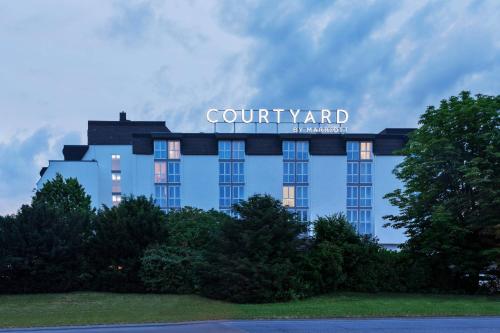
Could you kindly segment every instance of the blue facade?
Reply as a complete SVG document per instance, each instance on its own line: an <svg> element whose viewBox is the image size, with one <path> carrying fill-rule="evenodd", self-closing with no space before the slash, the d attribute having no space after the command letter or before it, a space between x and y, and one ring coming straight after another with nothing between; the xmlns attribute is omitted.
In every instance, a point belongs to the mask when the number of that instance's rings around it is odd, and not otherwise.
<svg viewBox="0 0 500 333"><path fill-rule="evenodd" d="M317 217L339 212L345 213L349 221L360 234L374 235L383 244L391 248L404 241L403 230L383 228L383 216L397 211L382 196L401 186L391 171L403 158L393 153L405 143L406 137L402 130L388 129L378 134L354 134L350 135L330 134L303 135L299 134L216 134L172 133L157 122L89 122L89 146L66 146L64 151L65 161L50 161L49 166L43 170L38 186L59 173L66 177L77 177L91 197L94 207L117 205L124 195L143 195L153 198L156 204L166 210L189 206L205 209L217 209L230 214L232 205L254 194L268 194L278 199L302 220L311 222ZM116 126L116 132L108 133L110 125ZM144 126L154 128L145 131Z"/></svg>

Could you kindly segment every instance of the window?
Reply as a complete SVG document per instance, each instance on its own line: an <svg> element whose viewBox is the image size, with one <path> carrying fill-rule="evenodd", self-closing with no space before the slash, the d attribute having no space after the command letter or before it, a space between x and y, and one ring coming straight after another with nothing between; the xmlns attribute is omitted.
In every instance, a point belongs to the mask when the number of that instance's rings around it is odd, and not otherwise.
<svg viewBox="0 0 500 333"><path fill-rule="evenodd" d="M157 159L166 159L167 157L167 144L165 140L155 140L154 143L154 158Z"/></svg>
<svg viewBox="0 0 500 333"><path fill-rule="evenodd" d="M298 141L296 144L296 159L299 160L304 161L309 159L309 145L307 141Z"/></svg>
<svg viewBox="0 0 500 333"><path fill-rule="evenodd" d="M245 155L244 141L232 141L232 159L239 160L243 160Z"/></svg>
<svg viewBox="0 0 500 333"><path fill-rule="evenodd" d="M360 159L363 160L371 160L372 158L372 142L361 142L361 152Z"/></svg>
<svg viewBox="0 0 500 333"><path fill-rule="evenodd" d="M155 202L161 209L180 208L180 140L154 140L154 171L155 193Z"/></svg>
<svg viewBox="0 0 500 333"><path fill-rule="evenodd" d="M308 181L308 163L306 162L297 162L296 165L296 182L299 183L307 183Z"/></svg>
<svg viewBox="0 0 500 333"><path fill-rule="evenodd" d="M171 208L180 208L180 186L178 185L168 185L168 207Z"/></svg>
<svg viewBox="0 0 500 333"><path fill-rule="evenodd" d="M360 186L359 189L359 206L364 207L371 207L372 201L372 187L370 186Z"/></svg>
<svg viewBox="0 0 500 333"><path fill-rule="evenodd" d="M165 185L155 185L155 204L159 206L161 208L166 208L167 206L167 186Z"/></svg>
<svg viewBox="0 0 500 333"><path fill-rule="evenodd" d="M295 163L293 162L284 162L283 167L284 168L283 173L283 182L286 183L294 183L295 181Z"/></svg>
<svg viewBox="0 0 500 333"><path fill-rule="evenodd" d="M308 207L308 187L306 186L297 186L296 189L296 206L299 207Z"/></svg>
<svg viewBox="0 0 500 333"><path fill-rule="evenodd" d="M289 207L295 207L295 187L293 186L283 186L283 205Z"/></svg>
<svg viewBox="0 0 500 333"><path fill-rule="evenodd" d="M112 193L121 193L121 174L118 172L112 172Z"/></svg>
<svg viewBox="0 0 500 333"><path fill-rule="evenodd" d="M348 209L347 212L347 218L348 222L354 226L357 231L358 219L358 210L356 209Z"/></svg>
<svg viewBox="0 0 500 333"><path fill-rule="evenodd" d="M350 207L354 207L358 206L358 187L356 186L347 186L347 206Z"/></svg>
<svg viewBox="0 0 500 333"><path fill-rule="evenodd" d="M289 208L290 211L297 214L298 218L302 221L308 221L308 188L307 184L309 179L308 175L309 145L308 141L286 141L288 140L282 142L283 156L283 205Z"/></svg>
<svg viewBox="0 0 500 333"><path fill-rule="evenodd" d="M347 144L347 160L359 160L359 142L355 141L348 141Z"/></svg>
<svg viewBox="0 0 500 333"><path fill-rule="evenodd" d="M154 164L154 170L155 174L154 175L155 179L155 183L165 183L167 180L167 172L166 174L167 165L165 161L155 161Z"/></svg>
<svg viewBox="0 0 500 333"><path fill-rule="evenodd" d="M121 169L120 163L121 157L120 155L113 154L112 157L112 161L111 170L114 171L120 171Z"/></svg>
<svg viewBox="0 0 500 333"><path fill-rule="evenodd" d="M359 212L359 228L358 232L361 234L366 235L371 235L372 233L371 211L372 210L366 209L360 209Z"/></svg>
<svg viewBox="0 0 500 333"><path fill-rule="evenodd" d="M373 143L369 141L356 142L358 141L348 141L346 146L347 154L347 200L346 205L347 219L356 229L359 234L368 235L372 234L373 225L371 212L373 192L372 181L373 181L372 150Z"/></svg>
<svg viewBox="0 0 500 333"><path fill-rule="evenodd" d="M219 141L218 144L219 155L219 159L227 159L227 160L231 159L231 141Z"/></svg>
<svg viewBox="0 0 500 333"><path fill-rule="evenodd" d="M308 210L306 209L298 209L294 211L297 215L298 220L304 222L308 221Z"/></svg>
<svg viewBox="0 0 500 333"><path fill-rule="evenodd" d="M283 159L286 160L295 160L295 141L283 141Z"/></svg>
<svg viewBox="0 0 500 333"><path fill-rule="evenodd" d="M180 159L180 141L168 141L168 159Z"/></svg>
<svg viewBox="0 0 500 333"><path fill-rule="evenodd" d="M232 189L232 202L230 203L235 204L241 202L244 198L244 186L240 185L236 186L233 186Z"/></svg>
<svg viewBox="0 0 500 333"><path fill-rule="evenodd" d="M113 206L118 206L120 204L121 200L121 195L119 194L114 194L116 195L112 195L112 202Z"/></svg>
<svg viewBox="0 0 500 333"><path fill-rule="evenodd" d="M347 183L358 183L359 179L359 172L358 167L359 169L359 163L357 162L348 162L347 165Z"/></svg>
<svg viewBox="0 0 500 333"><path fill-rule="evenodd" d="M232 205L244 200L244 171L245 145L244 141L222 140L218 142L219 156L219 209L225 213L232 214L231 209Z"/></svg>
<svg viewBox="0 0 500 333"><path fill-rule="evenodd" d="M243 183L244 181L244 162L232 162L232 182L235 183Z"/></svg>
<svg viewBox="0 0 500 333"><path fill-rule="evenodd" d="M219 205L222 209L224 207L228 208L231 207L231 186L229 185L221 185L219 188Z"/></svg>
<svg viewBox="0 0 500 333"><path fill-rule="evenodd" d="M219 162L219 182L222 183L230 183L231 181L231 162Z"/></svg>
<svg viewBox="0 0 500 333"><path fill-rule="evenodd" d="M372 181L372 163L370 162L361 162L360 165L360 183L371 183Z"/></svg>
<svg viewBox="0 0 500 333"><path fill-rule="evenodd" d="M180 183L180 162L178 161L169 161L168 164L168 182L171 183Z"/></svg>

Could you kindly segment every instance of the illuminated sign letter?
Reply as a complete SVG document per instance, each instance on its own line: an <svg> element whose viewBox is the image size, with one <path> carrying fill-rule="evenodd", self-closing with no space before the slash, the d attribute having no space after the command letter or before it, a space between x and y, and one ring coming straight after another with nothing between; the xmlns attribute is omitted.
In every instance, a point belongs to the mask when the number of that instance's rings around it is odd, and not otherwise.
<svg viewBox="0 0 500 333"><path fill-rule="evenodd" d="M347 111L342 109L337 109L336 114L336 123L341 124L346 123L348 120L349 116ZM340 117L340 113L342 113L344 114L344 118L341 122Z"/></svg>
<svg viewBox="0 0 500 333"><path fill-rule="evenodd" d="M241 112L242 121L245 123L251 123L253 120L253 116L254 110L252 109L248 110L242 109ZM246 119L245 116L245 111L249 111L250 112L250 116L249 119Z"/></svg>
<svg viewBox="0 0 500 333"><path fill-rule="evenodd" d="M237 116L237 114L235 110L233 109L225 109L224 113L223 114L223 118L226 123L232 123L236 120ZM233 118L232 119L228 119L227 116L228 113L232 113L233 114Z"/></svg>
<svg viewBox="0 0 500 333"><path fill-rule="evenodd" d="M281 112L284 112L284 109L273 109L272 111L276 112L277 118L277 123L279 124L281 122L280 119Z"/></svg>
<svg viewBox="0 0 500 333"><path fill-rule="evenodd" d="M206 114L207 121L209 121L211 123L216 123L219 121L215 119L216 120L211 119L210 116L211 113L219 111L216 109L209 109Z"/></svg>
<svg viewBox="0 0 500 333"><path fill-rule="evenodd" d="M331 118L330 120L331 115L331 111L327 109L322 109L321 112L321 123L326 123L331 124Z"/></svg>
<svg viewBox="0 0 500 333"><path fill-rule="evenodd" d="M262 123L262 120L265 120L265 123L269 123L268 114L269 116L269 114L267 109L259 109L259 123Z"/></svg>
<svg viewBox="0 0 500 333"><path fill-rule="evenodd" d="M292 109L289 110L292 115L293 119L293 123L297 123L297 119L299 112L300 114L300 109L297 109L294 114L294 110Z"/></svg>
<svg viewBox="0 0 500 333"><path fill-rule="evenodd" d="M308 113L307 114L304 122L305 124L310 122L315 123L316 123L315 119L313 115L312 111L308 111Z"/></svg>

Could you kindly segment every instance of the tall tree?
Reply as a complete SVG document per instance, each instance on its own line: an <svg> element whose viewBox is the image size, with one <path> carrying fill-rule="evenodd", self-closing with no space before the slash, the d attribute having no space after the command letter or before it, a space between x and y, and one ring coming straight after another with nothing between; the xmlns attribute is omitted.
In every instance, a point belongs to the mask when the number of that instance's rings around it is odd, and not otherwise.
<svg viewBox="0 0 500 333"><path fill-rule="evenodd" d="M85 246L93 211L90 206L90 198L76 179L64 179L59 173L55 178L45 183L43 187L35 193L30 205L23 205L16 215L8 216L0 221L0 290L6 292L39 292L75 290L83 286L86 281L83 273Z"/></svg>
<svg viewBox="0 0 500 333"><path fill-rule="evenodd" d="M143 287L139 277L140 259L144 252L148 247L164 243L167 239L166 216L164 212L149 199L143 196L137 197L123 197L120 205L109 208L105 206L100 210L93 222L93 228L94 234L90 242L89 252L91 261L92 271L95 277L95 287L102 290L119 291L141 291Z"/></svg>
<svg viewBox="0 0 500 333"><path fill-rule="evenodd" d="M397 228L406 228L406 233L409 238L404 247L413 255L413 259L425 263L432 277L428 282L430 286L442 289L467 289L471 291L477 289L479 273L499 264L500 248L500 96L477 95L473 97L467 92L463 92L458 96L443 100L438 108L430 106L422 116L419 123L420 127L411 134L409 141L402 152L405 157L403 162L396 167L394 174L404 183L404 189L398 189L386 195L392 204L399 208L399 214L385 216L391 222L387 224Z"/></svg>
<svg viewBox="0 0 500 333"><path fill-rule="evenodd" d="M302 287L298 279L297 265L300 260L300 249L305 244L302 236L308 226L301 222L283 206L281 202L269 196L255 195L234 206L234 210L237 214L238 218L223 221L218 238L214 242L207 256L207 264L202 274L202 293L213 298L226 299L236 302L266 302L291 299Z"/></svg>

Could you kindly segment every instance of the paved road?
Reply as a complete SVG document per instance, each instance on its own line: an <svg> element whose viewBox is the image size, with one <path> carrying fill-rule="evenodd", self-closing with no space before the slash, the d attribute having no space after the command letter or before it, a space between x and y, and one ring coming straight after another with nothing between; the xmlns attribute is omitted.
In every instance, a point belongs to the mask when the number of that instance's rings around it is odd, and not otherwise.
<svg viewBox="0 0 500 333"><path fill-rule="evenodd" d="M500 317L470 317L466 318L424 318L414 319L402 318L380 319L361 319L357 320L345 319L310 320L265 320L243 321L220 321L174 324L128 325L118 326L99 326L26 329L10 329L4 330L0 329L0 333L114 333L196 333L200 332L207 333L258 333L263 332L270 333L287 332L294 333L365 332L390 333L500 333Z"/></svg>

